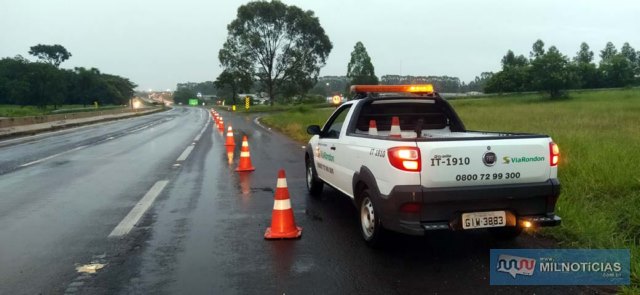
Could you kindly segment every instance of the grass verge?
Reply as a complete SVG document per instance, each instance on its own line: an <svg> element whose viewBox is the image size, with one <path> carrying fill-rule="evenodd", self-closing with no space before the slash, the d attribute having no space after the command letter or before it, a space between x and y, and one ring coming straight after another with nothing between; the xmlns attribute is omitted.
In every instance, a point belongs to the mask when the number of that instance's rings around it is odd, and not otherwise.
<svg viewBox="0 0 640 295"><path fill-rule="evenodd" d="M116 105L112 105L102 106L97 109L92 106L83 107L82 105L67 105L59 106L56 110L51 106L44 108L39 108L35 106L4 105L0 105L0 117L12 117L35 116L66 113L84 112L115 109L119 108L123 108L123 106Z"/></svg>
<svg viewBox="0 0 640 295"><path fill-rule="evenodd" d="M640 294L640 89L571 92L571 98L552 101L535 94L493 97L477 99L459 99L450 101L469 130L507 131L549 134L559 146L561 151L561 160L559 168L559 177L563 187L556 209L563 220L563 226L543 229L541 233L555 238L562 248L628 248L631 252L632 285L620 291L627 294ZM263 122L301 142L306 142L311 137L305 133L307 125L315 124L322 125L334 109L324 109L301 111L295 109L263 117Z"/></svg>

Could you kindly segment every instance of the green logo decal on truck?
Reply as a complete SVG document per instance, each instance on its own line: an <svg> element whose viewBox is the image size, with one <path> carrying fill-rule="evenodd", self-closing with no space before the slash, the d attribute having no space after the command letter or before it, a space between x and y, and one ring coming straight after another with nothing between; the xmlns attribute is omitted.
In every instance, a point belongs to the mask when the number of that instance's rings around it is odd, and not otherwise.
<svg viewBox="0 0 640 295"><path fill-rule="evenodd" d="M536 162L545 161L545 157L540 156L526 157L512 157L506 156L504 157L503 158L503 164L518 163L523 163Z"/></svg>
<svg viewBox="0 0 640 295"><path fill-rule="evenodd" d="M334 156L330 154L325 152L321 152L321 157L324 159L329 161L334 162Z"/></svg>

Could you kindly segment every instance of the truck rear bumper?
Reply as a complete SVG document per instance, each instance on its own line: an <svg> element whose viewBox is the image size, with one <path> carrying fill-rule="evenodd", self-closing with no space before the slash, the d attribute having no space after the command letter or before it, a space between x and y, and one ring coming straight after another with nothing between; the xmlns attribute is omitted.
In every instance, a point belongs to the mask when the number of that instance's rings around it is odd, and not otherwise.
<svg viewBox="0 0 640 295"><path fill-rule="evenodd" d="M425 231L438 230L462 230L461 221L461 213L502 210L507 212L507 226L520 225L527 220L533 227L556 226L561 223L561 218L554 214L555 206L560 190L560 184L555 178L542 183L446 188L427 188L419 186L396 186L389 195L381 195L376 202L379 209L383 226L389 230L414 235L424 235ZM410 203L416 203L416 195L419 191L422 198L419 211L407 212L402 210L403 205Z"/></svg>

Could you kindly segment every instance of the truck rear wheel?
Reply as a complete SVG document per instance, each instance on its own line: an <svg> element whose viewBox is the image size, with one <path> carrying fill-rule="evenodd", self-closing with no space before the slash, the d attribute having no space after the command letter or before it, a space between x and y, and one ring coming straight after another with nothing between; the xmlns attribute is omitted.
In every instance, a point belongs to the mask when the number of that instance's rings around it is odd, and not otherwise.
<svg viewBox="0 0 640 295"><path fill-rule="evenodd" d="M382 226L376 209L372 201L369 189L365 188L360 194L359 212L361 228L361 232L364 239L368 246L374 247L379 246L384 239L386 233L384 228Z"/></svg>
<svg viewBox="0 0 640 295"><path fill-rule="evenodd" d="M306 182L308 190L311 196L316 197L320 196L323 190L323 185L324 185L323 181L319 179L314 168L312 160L308 159L306 161Z"/></svg>

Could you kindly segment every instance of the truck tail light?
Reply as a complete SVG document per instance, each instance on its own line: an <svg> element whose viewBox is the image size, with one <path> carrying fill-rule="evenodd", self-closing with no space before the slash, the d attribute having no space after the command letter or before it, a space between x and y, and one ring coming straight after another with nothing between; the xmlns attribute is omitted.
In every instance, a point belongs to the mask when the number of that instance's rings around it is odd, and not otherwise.
<svg viewBox="0 0 640 295"><path fill-rule="evenodd" d="M411 202L403 204L400 208L400 211L406 213L414 213L412 214L420 213L421 209L421 204L419 203Z"/></svg>
<svg viewBox="0 0 640 295"><path fill-rule="evenodd" d="M552 142L549 143L550 153L550 166L557 166L559 162L559 160L560 154L558 145Z"/></svg>
<svg viewBox="0 0 640 295"><path fill-rule="evenodd" d="M420 150L416 147L394 147L389 149L388 150L388 157L390 164L396 168L404 171L417 172L421 171L421 163Z"/></svg>

